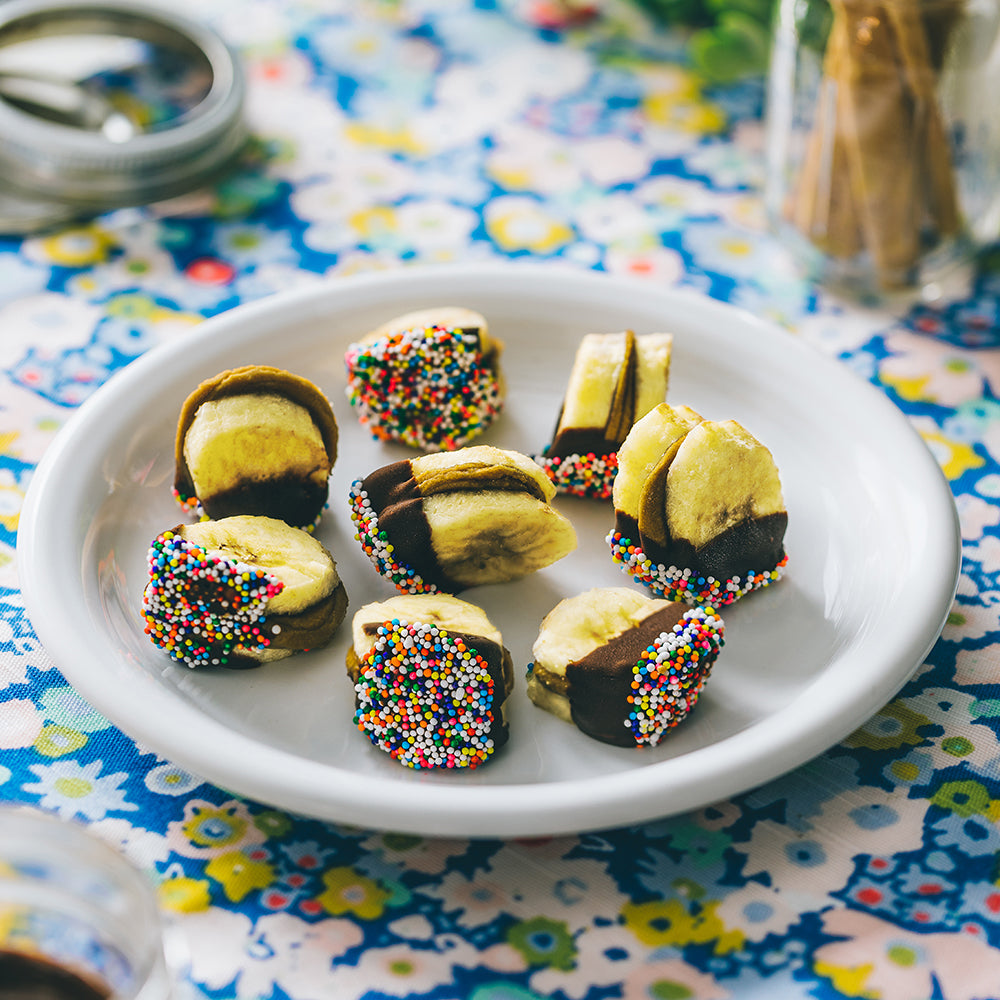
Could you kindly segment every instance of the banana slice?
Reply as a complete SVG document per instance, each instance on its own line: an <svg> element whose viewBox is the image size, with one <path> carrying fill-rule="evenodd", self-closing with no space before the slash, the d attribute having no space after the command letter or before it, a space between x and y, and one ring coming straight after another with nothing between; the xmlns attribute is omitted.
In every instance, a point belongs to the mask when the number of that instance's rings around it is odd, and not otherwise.
<svg viewBox="0 0 1000 1000"><path fill-rule="evenodd" d="M465 307L446 306L411 312L383 324L349 347L345 355L348 382L347 395L360 420L379 440L397 440L421 450L452 450L461 447L483 431L501 412L505 388L499 360L504 344L490 335L485 317Z"/></svg>
<svg viewBox="0 0 1000 1000"><path fill-rule="evenodd" d="M281 658L328 643L346 615L347 596L330 553L312 535L276 519L254 516L234 517L179 526L156 537L149 550L149 579L143 595L142 613L150 640L188 667L219 665L242 668Z"/></svg>
<svg viewBox="0 0 1000 1000"><path fill-rule="evenodd" d="M690 408L659 405L635 424L619 451L619 467L613 489L616 523L608 538L614 559L631 575L659 596L694 604L726 605L779 579L787 562L783 544L787 518L778 471L770 451L736 421L706 421Z"/></svg>
<svg viewBox="0 0 1000 1000"><path fill-rule="evenodd" d="M631 331L609 334L590 334L583 337L577 350L553 440L537 460L561 492L603 499L610 497L617 467L616 453L635 422L666 398L673 336L665 333L637 336Z"/></svg>
<svg viewBox="0 0 1000 1000"><path fill-rule="evenodd" d="M356 689L355 725L378 747L400 763L411 768L472 768L486 762L510 738L504 705L513 685L513 664L500 634L480 608L446 594L400 595L389 600L365 605L355 614L352 624L353 645L347 655L347 668Z"/></svg>
<svg viewBox="0 0 1000 1000"><path fill-rule="evenodd" d="M570 522L549 504L556 490L539 466L520 453L480 445L391 464L352 484L351 511L359 541L378 572L404 592L419 593L442 591L453 592L469 587L518 579L558 560L577 547L576 534Z"/></svg>
<svg viewBox="0 0 1000 1000"><path fill-rule="evenodd" d="M697 702L725 640L722 619L710 608L689 608L678 602L650 598L626 588L596 588L563 600L543 619L532 653L527 690L529 698L538 706L573 724L590 737L619 747L656 745L669 730L683 721Z"/></svg>
<svg viewBox="0 0 1000 1000"><path fill-rule="evenodd" d="M320 390L309 381L280 369L264 366L246 366L221 373L201 383L187 399L181 411L176 435L174 495L183 506L215 519L242 514L276 517L298 526L312 526L318 518L328 497L328 479L337 455L338 429L330 404Z"/></svg>

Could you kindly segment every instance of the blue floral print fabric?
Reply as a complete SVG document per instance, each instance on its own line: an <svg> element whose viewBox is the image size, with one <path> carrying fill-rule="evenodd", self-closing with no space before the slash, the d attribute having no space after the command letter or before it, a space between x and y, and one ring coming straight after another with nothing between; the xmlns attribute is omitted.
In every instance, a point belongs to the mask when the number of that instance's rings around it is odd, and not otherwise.
<svg viewBox="0 0 1000 1000"><path fill-rule="evenodd" d="M762 81L711 88L687 66L682 36L660 35L631 4L605 4L560 21L558 4L413 0L215 0L180 5L219 28L246 63L254 144L237 171L214 188L166 204L118 211L58 232L0 242L0 798L85 822L148 872L189 947L184 982L213 1000L604 1000L759 999L972 1000L1000 997L1000 349L1000 270L987 252L970 293L942 307L842 302L801 278L787 250L766 232L759 192L762 170ZM696 290L780 323L872 382L907 414L936 457L954 491L961 519L964 561L957 599L940 640L902 692L839 745L775 782L687 815L605 832L526 840L425 839L295 817L206 783L126 737L75 694L41 647L23 608L15 547L20 510L34 468L68 416L114 373L154 346L182 337L203 319L275 292L361 271L492 258L540 258Z"/></svg>

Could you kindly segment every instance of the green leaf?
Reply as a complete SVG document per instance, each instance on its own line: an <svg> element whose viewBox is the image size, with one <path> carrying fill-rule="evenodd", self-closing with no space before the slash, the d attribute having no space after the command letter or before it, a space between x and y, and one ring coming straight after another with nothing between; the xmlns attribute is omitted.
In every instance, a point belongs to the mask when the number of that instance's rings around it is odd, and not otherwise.
<svg viewBox="0 0 1000 1000"><path fill-rule="evenodd" d="M768 65L770 42L770 33L767 27L741 11L728 11L720 17L716 26L699 30L694 33L688 46L694 67L711 82L722 83L733 82L749 76L765 73Z"/></svg>

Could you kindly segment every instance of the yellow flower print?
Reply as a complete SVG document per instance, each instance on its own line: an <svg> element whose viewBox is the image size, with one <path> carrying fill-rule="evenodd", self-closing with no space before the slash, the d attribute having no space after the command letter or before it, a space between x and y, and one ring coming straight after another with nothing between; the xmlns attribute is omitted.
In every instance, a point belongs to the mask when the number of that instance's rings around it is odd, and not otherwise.
<svg viewBox="0 0 1000 1000"><path fill-rule="evenodd" d="M386 151L418 156L424 155L427 151L425 145L416 138L408 128L396 128L382 127L369 123L352 122L345 129L346 137L362 146L378 148Z"/></svg>
<svg viewBox="0 0 1000 1000"><path fill-rule="evenodd" d="M45 259L52 263L69 267L85 267L105 261L116 244L111 234L95 225L83 227L67 229L43 238L38 242L38 247Z"/></svg>
<svg viewBox="0 0 1000 1000"><path fill-rule="evenodd" d="M384 206L375 206L352 214L349 219L349 224L364 242L371 242L383 239L397 231L398 225L396 214L392 207Z"/></svg>
<svg viewBox="0 0 1000 1000"><path fill-rule="evenodd" d="M667 75L657 74L652 78L650 90L642 100L642 110L647 120L654 125L672 128L699 135L721 132L727 123L725 113L716 105L705 100L695 77L685 71L676 68Z"/></svg>
<svg viewBox="0 0 1000 1000"><path fill-rule="evenodd" d="M918 428L922 436L936 458L948 480L956 480L969 470L979 468L985 465L985 459L976 453L971 445L948 439L942 432Z"/></svg>
<svg viewBox="0 0 1000 1000"><path fill-rule="evenodd" d="M878 1000L880 994L866 990L864 984L874 970L874 964L863 964L853 968L839 967L818 961L813 968L818 975L830 980L832 985L837 991L845 996L862 1000Z"/></svg>
<svg viewBox="0 0 1000 1000"><path fill-rule="evenodd" d="M57 757L80 749L88 742L88 737L84 734L71 728L59 725L47 725L42 730L34 744L34 749L40 754L50 757Z"/></svg>
<svg viewBox="0 0 1000 1000"><path fill-rule="evenodd" d="M24 491L12 479L0 478L0 524L10 532L15 532L18 528L20 512L22 508L25 495Z"/></svg>
<svg viewBox="0 0 1000 1000"><path fill-rule="evenodd" d="M540 203L529 198L516 196L496 199L486 207L486 228L492 239L506 252L527 251L540 254L553 253L574 239L573 230L563 221L547 213Z"/></svg>
<svg viewBox="0 0 1000 1000"><path fill-rule="evenodd" d="M316 899L329 914L336 915L350 913L361 919L369 920L378 918L382 913L390 896L372 880L362 875L352 867L337 867L324 872L323 879L326 890Z"/></svg>
<svg viewBox="0 0 1000 1000"><path fill-rule="evenodd" d="M236 843L241 840L247 827L247 820L226 808L213 808L209 807L198 811L182 825L182 832L192 844L204 847L219 847Z"/></svg>
<svg viewBox="0 0 1000 1000"><path fill-rule="evenodd" d="M241 851L234 851L214 857L205 867L205 873L222 884L226 897L233 902L239 902L253 890L266 888L274 879L274 870L271 864L265 861L251 858Z"/></svg>
<svg viewBox="0 0 1000 1000"><path fill-rule="evenodd" d="M674 899L641 903L630 903L623 908L622 914L625 924L643 944L653 947L669 946L680 947L690 944L713 944L714 954L722 954L741 948L744 938L739 930L729 930L715 912L719 902L712 901L689 908L684 902Z"/></svg>
<svg viewBox="0 0 1000 1000"><path fill-rule="evenodd" d="M207 910L210 905L209 884L207 880L197 880L183 875L163 881L158 888L159 901L164 908L173 912L188 913Z"/></svg>
<svg viewBox="0 0 1000 1000"><path fill-rule="evenodd" d="M852 747L863 747L873 750L887 750L898 749L904 746L916 746L923 742L924 738L920 731L922 727L929 725L931 720L926 716L912 710L899 702L893 702L885 706L861 727L848 736L845 740L846 745Z"/></svg>

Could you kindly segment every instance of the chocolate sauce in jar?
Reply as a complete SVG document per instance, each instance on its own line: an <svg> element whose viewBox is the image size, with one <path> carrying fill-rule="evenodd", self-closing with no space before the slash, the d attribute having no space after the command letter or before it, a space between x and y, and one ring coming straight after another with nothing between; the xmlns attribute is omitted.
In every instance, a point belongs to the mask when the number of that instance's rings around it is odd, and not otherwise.
<svg viewBox="0 0 1000 1000"><path fill-rule="evenodd" d="M0 951L0 1000L111 1000L112 994L107 986L91 978L87 978L42 956L12 951Z"/></svg>

